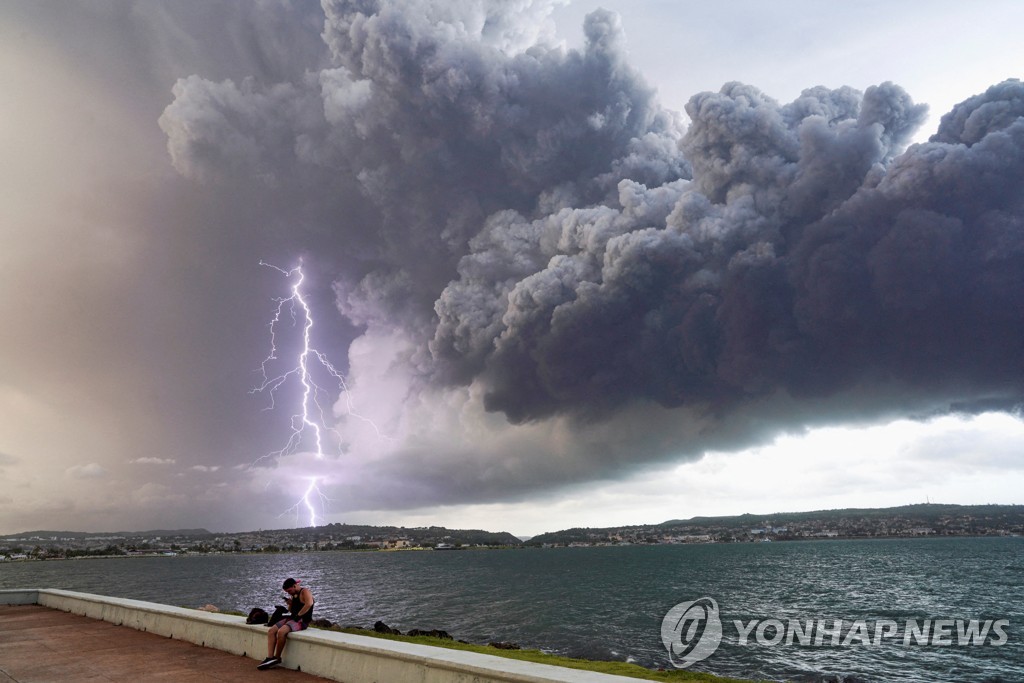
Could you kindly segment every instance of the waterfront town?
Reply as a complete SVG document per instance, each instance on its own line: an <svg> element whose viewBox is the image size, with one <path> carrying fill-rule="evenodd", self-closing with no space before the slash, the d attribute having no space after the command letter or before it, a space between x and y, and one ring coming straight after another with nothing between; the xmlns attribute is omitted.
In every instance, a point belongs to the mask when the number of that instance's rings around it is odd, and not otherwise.
<svg viewBox="0 0 1024 683"><path fill-rule="evenodd" d="M303 552L343 550L439 550L518 546L522 541L509 533L496 533L478 530L451 530L440 527L420 527L414 528L335 524L321 526L231 533L215 533L204 529L166 530L96 534L76 532L30 532L0 537L0 560L53 559L94 556L140 556L246 552L252 553Z"/></svg>
<svg viewBox="0 0 1024 683"><path fill-rule="evenodd" d="M338 524L310 527L230 533L216 533L203 529L103 533L36 531L0 536L0 562L106 556L140 556L246 552L253 553L336 551L455 550L497 548L766 542L958 536L1024 536L1024 505L965 506L928 504L880 509L858 509L720 517L698 517L655 524L602 528L578 528L547 533L524 540L505 532L448 529L441 527L396 527Z"/></svg>
<svg viewBox="0 0 1024 683"><path fill-rule="evenodd" d="M672 520L656 525L645 525L600 529L572 529L544 534L529 539L531 545L570 546L589 545L717 543L958 536L1009 536L1024 535L1024 505L982 505L970 506L923 504L881 509L851 509L765 515L748 514L724 517L697 517L686 520Z"/></svg>

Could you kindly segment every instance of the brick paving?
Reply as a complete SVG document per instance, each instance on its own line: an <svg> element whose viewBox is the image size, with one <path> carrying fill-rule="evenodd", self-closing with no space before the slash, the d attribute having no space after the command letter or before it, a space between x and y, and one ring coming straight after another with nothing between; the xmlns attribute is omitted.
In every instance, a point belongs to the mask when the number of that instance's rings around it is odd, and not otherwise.
<svg viewBox="0 0 1024 683"><path fill-rule="evenodd" d="M282 667L262 672L256 669L257 659L239 656L186 642L36 605L0 606L0 683L81 683L159 681L174 681L178 683L205 683L231 681L257 681L269 683L316 683L328 680ZM261 661L265 652L256 653Z"/></svg>

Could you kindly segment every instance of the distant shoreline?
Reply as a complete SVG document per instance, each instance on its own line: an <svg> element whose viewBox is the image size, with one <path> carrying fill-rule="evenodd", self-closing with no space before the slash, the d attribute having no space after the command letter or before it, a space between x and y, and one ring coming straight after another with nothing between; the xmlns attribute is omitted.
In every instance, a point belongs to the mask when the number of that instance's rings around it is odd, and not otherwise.
<svg viewBox="0 0 1024 683"><path fill-rule="evenodd" d="M0 537L0 558L27 559L28 555L52 560L63 557L179 554L307 552L434 549L449 550L565 546L659 545L834 540L890 539L936 537L1024 536L1024 505L956 505L927 503L888 508L854 508L800 512L677 519L655 524L592 528L574 528L540 534L524 541L508 532L438 527L399 527L333 523L321 526L215 534L205 529L154 530L139 532L94 533L62 531L32 531Z"/></svg>
<svg viewBox="0 0 1024 683"><path fill-rule="evenodd" d="M269 551L189 551L177 553L138 553L122 554L35 557L10 559L0 555L0 564L32 562L55 562L114 559L150 559L154 558L175 559L204 556L245 556L338 553L416 552L433 551L433 548L414 547L397 549L371 548L295 549ZM708 541L681 543L578 543L564 544L476 547L459 548L458 551L492 551L509 550L513 551L534 550L538 551L587 548L666 547L716 545L749 545L763 543L759 541L740 541L726 542ZM774 540L772 543L858 542L903 540L912 541L937 541L945 539L1007 539L1024 537L1015 533L1002 534L955 534L920 536L878 536L866 537L858 536L822 538L818 537L805 537Z"/></svg>

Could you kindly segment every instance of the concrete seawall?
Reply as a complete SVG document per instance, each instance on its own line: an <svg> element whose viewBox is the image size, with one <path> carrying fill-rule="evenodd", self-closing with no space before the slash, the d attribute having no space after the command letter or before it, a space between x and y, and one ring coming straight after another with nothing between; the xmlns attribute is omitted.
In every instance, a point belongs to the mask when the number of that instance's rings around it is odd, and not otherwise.
<svg viewBox="0 0 1024 683"><path fill-rule="evenodd" d="M480 653L459 651L330 631L312 630L290 634L283 666L344 683L587 683L635 683L636 679L514 660ZM260 660L266 655L267 627L246 624L243 617L213 613L147 602L55 589L26 589L22 590L0 590L0 605L36 604Z"/></svg>

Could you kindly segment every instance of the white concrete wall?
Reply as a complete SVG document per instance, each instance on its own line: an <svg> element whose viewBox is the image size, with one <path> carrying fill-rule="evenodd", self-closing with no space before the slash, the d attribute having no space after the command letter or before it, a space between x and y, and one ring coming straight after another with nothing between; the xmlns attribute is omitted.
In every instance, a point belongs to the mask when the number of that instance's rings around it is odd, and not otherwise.
<svg viewBox="0 0 1024 683"><path fill-rule="evenodd" d="M23 589L21 590L0 590L0 605L15 605L38 604L38 591L35 589Z"/></svg>
<svg viewBox="0 0 1024 683"><path fill-rule="evenodd" d="M282 665L343 683L635 683L637 679L583 671L486 655L330 631L312 629L289 635ZM213 613L146 602L54 589L28 589L24 590L0 590L0 604L37 604L250 657L261 661L266 653L267 630L266 626L246 625L243 617Z"/></svg>

